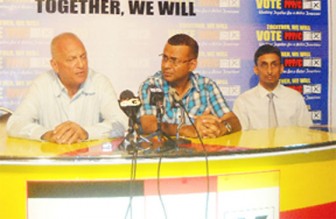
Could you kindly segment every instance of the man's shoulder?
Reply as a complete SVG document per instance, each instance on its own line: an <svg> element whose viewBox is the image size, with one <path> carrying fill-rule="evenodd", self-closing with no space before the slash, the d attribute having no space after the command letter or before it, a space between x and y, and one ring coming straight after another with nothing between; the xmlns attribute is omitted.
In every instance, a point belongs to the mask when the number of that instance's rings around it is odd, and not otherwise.
<svg viewBox="0 0 336 219"><path fill-rule="evenodd" d="M160 86L158 85L162 86L163 82L162 74L161 71L160 71L156 72L156 73L152 75L147 77L142 83L142 85L149 84L155 84L156 86Z"/></svg>
<svg viewBox="0 0 336 219"><path fill-rule="evenodd" d="M198 73L193 73L193 71L190 75L190 78L196 82L198 84L216 84L215 80L212 79L212 78L202 75Z"/></svg>
<svg viewBox="0 0 336 219"><path fill-rule="evenodd" d="M258 88L259 87L255 86L253 87L248 89L239 95L238 98L240 97L244 97L255 96Z"/></svg>
<svg viewBox="0 0 336 219"><path fill-rule="evenodd" d="M88 72L88 77L93 80L105 80L109 78L105 75L101 73L94 71L96 70L89 69Z"/></svg>
<svg viewBox="0 0 336 219"><path fill-rule="evenodd" d="M50 71L42 72L44 73L38 75L35 79L34 78L32 83L38 84L42 84L49 83L56 80L56 76L54 72L55 71L49 70Z"/></svg>
<svg viewBox="0 0 336 219"><path fill-rule="evenodd" d="M191 79L192 78L194 78L198 80L213 80L211 78L201 74L192 72L190 74Z"/></svg>
<svg viewBox="0 0 336 219"><path fill-rule="evenodd" d="M293 88L283 85L280 85L282 93L286 95L287 96L300 97L301 99L302 95L299 91L298 91Z"/></svg>
<svg viewBox="0 0 336 219"><path fill-rule="evenodd" d="M110 78L106 75L99 72L93 71L95 70L90 69L88 73L88 80L89 84L93 84L93 86L97 87L96 84L99 87L103 87L99 85L102 85L107 84L112 86L112 82Z"/></svg>
<svg viewBox="0 0 336 219"><path fill-rule="evenodd" d="M159 71L155 73L154 74L147 77L146 81L149 80L161 80L159 81L163 80L162 77L162 73L163 72Z"/></svg>

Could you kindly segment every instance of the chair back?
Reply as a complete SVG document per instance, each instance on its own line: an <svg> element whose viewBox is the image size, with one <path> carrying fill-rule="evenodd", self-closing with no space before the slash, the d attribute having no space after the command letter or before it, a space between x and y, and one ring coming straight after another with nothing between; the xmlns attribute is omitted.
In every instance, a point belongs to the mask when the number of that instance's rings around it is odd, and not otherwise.
<svg viewBox="0 0 336 219"><path fill-rule="evenodd" d="M4 107L0 107L0 123L6 123L8 119L12 114L13 112L9 109Z"/></svg>

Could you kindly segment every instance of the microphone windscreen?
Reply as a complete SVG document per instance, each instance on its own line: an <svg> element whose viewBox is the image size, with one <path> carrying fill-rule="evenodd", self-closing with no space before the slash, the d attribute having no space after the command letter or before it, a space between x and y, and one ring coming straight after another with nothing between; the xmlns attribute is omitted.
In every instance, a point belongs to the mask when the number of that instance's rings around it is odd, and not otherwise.
<svg viewBox="0 0 336 219"><path fill-rule="evenodd" d="M121 101L123 100L127 100L133 98L135 98L135 96L132 91L128 90L125 90L121 92L119 100Z"/></svg>
<svg viewBox="0 0 336 219"><path fill-rule="evenodd" d="M158 104L162 104L162 103L164 99L164 94L163 90L159 87L157 87L154 85L150 85L148 88L149 91L150 105L155 106Z"/></svg>

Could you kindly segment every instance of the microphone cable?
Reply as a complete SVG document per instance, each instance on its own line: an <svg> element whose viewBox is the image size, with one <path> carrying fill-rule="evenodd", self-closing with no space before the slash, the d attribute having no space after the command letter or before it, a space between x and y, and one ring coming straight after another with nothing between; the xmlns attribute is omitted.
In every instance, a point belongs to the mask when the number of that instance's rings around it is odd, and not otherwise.
<svg viewBox="0 0 336 219"><path fill-rule="evenodd" d="M176 97L176 95L178 96L178 94L175 88L170 88L170 90L169 92L173 98L174 101L181 106L189 121L192 126L195 130L197 137L199 140L201 144L203 151L205 160L206 170L206 183L207 187L206 198L205 217L205 219L209 218L208 217L208 210L209 200L210 188L209 169L208 153L207 152L201 136L196 127L187 110L181 99L178 97Z"/></svg>
<svg viewBox="0 0 336 219"><path fill-rule="evenodd" d="M165 206L162 198L160 186L160 177L161 165L162 161L162 157L160 154L159 159L157 171L157 190L161 206L164 214L164 218L167 219L167 214Z"/></svg>
<svg viewBox="0 0 336 219"><path fill-rule="evenodd" d="M137 160L138 152L136 149L132 154L131 171L131 173L129 185L129 192L130 194L129 201L125 216L125 219L127 219L129 213L131 219L133 218L132 209L132 205L134 189L134 184L136 177Z"/></svg>
<svg viewBox="0 0 336 219"><path fill-rule="evenodd" d="M206 199L205 216L205 219L209 218L208 217L209 196L210 194L210 184L209 171L209 167L208 154L204 144L202 138L190 116L183 103L180 100L179 104L183 109L186 114L188 119L195 130L196 132L197 137L201 144L203 151L205 160L206 170L206 182L207 186Z"/></svg>

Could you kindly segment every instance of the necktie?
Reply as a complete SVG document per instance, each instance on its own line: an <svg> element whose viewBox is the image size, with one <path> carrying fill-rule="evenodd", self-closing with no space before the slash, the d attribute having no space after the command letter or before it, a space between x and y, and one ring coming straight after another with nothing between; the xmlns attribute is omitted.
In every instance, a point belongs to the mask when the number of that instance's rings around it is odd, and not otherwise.
<svg viewBox="0 0 336 219"><path fill-rule="evenodd" d="M276 117L276 112L273 100L274 94L272 93L271 93L267 94L267 95L269 99L269 110L268 108L269 112L268 112L269 114L269 128L275 127L278 126L277 115Z"/></svg>

